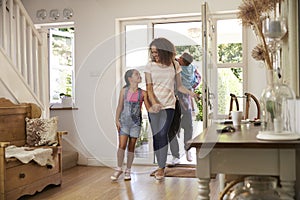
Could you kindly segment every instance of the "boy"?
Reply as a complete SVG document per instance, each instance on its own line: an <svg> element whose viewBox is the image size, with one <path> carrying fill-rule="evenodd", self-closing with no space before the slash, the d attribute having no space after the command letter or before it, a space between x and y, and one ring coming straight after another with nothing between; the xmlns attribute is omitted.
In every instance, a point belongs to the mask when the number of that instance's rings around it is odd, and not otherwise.
<svg viewBox="0 0 300 200"><path fill-rule="evenodd" d="M184 130L184 148L186 151L186 157L187 161L191 162L192 158L191 153L186 149L188 149L187 142L188 140L192 139L193 130L192 119L192 103L190 95L185 94L178 92L178 95L181 106L181 115L182 113L181 122L181 126ZM190 54L186 53L184 53L179 57L178 61L181 66L182 70L181 73L181 77L183 86L192 91L193 91L193 83L195 67L190 64L193 62L193 58ZM179 147L177 137L173 137L175 138L170 142L170 149L173 156L172 164L174 165L180 163L179 154Z"/></svg>

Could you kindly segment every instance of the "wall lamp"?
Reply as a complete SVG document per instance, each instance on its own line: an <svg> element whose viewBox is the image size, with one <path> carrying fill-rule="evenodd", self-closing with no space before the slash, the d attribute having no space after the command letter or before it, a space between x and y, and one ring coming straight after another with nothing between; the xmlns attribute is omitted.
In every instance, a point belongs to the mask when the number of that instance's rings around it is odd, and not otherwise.
<svg viewBox="0 0 300 200"><path fill-rule="evenodd" d="M59 11L56 9L52 9L51 11L50 9L49 18L50 20L55 21L59 19L60 15Z"/></svg>
<svg viewBox="0 0 300 200"><path fill-rule="evenodd" d="M49 16L48 16L51 21L55 21L59 19L61 15L60 11L57 9L53 9L49 11ZM72 18L73 16L73 10L70 8L65 8L64 10L63 8L62 15L63 19L68 20ZM36 18L40 20L41 21L45 20L47 17L47 13L46 9L41 9L36 12Z"/></svg>
<svg viewBox="0 0 300 200"><path fill-rule="evenodd" d="M47 16L47 11L45 9L41 9L37 11L36 15L37 19L41 20L45 20Z"/></svg>
<svg viewBox="0 0 300 200"><path fill-rule="evenodd" d="M63 11L63 15L64 19L68 19L72 18L73 14L73 10L69 8L65 8Z"/></svg>

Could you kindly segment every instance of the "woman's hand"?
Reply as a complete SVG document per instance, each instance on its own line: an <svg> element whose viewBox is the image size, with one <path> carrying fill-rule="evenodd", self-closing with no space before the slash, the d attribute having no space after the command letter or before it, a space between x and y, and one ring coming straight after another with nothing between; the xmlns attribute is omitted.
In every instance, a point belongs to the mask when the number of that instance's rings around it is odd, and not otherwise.
<svg viewBox="0 0 300 200"><path fill-rule="evenodd" d="M152 113L157 113L161 110L162 106L161 104L153 104L149 110L150 113L152 110Z"/></svg>

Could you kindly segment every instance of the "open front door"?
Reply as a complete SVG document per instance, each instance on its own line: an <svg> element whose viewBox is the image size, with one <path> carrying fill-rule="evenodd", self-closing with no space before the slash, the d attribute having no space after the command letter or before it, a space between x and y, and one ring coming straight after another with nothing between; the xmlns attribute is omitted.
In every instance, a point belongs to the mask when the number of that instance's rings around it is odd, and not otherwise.
<svg viewBox="0 0 300 200"><path fill-rule="evenodd" d="M202 80L203 85L202 89L203 99L203 128L207 128L211 123L212 119L216 119L217 113L217 67L214 63L212 58L213 54L212 52L214 33L214 27L212 19L209 10L207 2L202 4L202 45L203 57L202 62L203 66L202 71Z"/></svg>

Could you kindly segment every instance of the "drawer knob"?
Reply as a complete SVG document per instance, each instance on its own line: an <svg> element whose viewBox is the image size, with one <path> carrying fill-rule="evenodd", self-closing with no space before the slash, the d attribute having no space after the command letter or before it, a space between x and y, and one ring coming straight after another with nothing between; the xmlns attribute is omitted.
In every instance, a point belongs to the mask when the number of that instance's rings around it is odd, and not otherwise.
<svg viewBox="0 0 300 200"><path fill-rule="evenodd" d="M21 173L18 175L20 176L18 177L22 179L25 178L25 173Z"/></svg>

